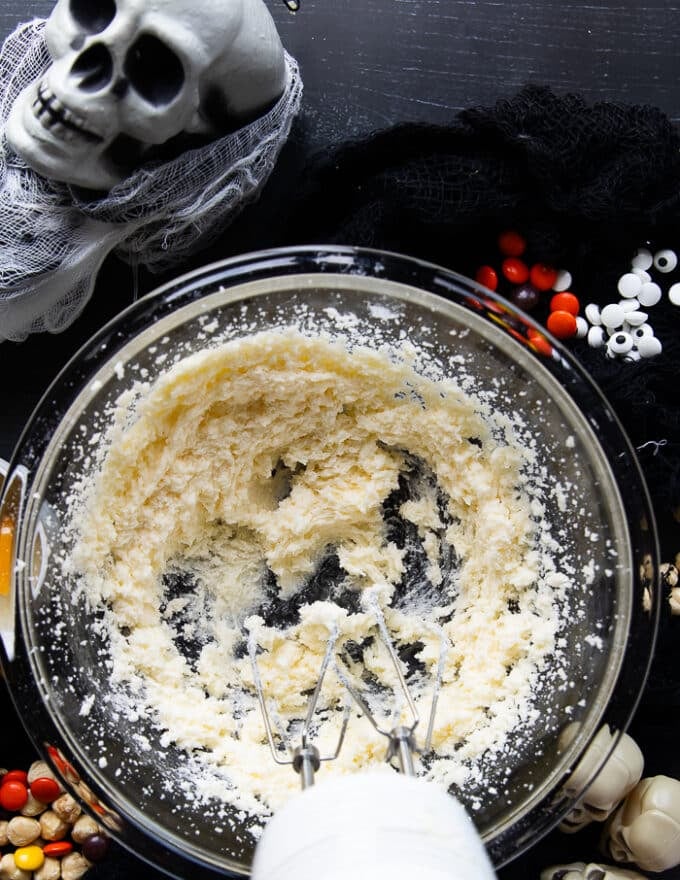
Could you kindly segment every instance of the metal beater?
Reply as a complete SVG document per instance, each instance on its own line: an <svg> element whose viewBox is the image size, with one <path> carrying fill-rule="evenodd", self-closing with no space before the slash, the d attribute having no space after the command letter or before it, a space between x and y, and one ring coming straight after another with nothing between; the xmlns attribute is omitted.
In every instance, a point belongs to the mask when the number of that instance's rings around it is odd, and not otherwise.
<svg viewBox="0 0 680 880"><path fill-rule="evenodd" d="M388 729L380 724L336 649L338 634L337 626L332 630L314 691L309 701L306 716L301 729L299 745L293 747L280 727L277 732L281 743L289 753L289 758L281 758L281 750L277 745L257 661L257 642L252 633L248 641L248 647L256 690L272 757L279 764L290 764L300 775L302 788L306 789L314 784L314 775L322 763L337 758L345 738L351 706L348 700L345 704L342 724L337 744L332 754L323 756L311 740L311 729L325 675L332 664L339 679L376 731L389 741L385 757L386 763L396 758L402 774L415 776L414 755L428 753L430 749L446 651L446 643L442 632L440 654L436 672L426 735L422 746L418 746L414 732L421 721L381 609L374 591L367 590L364 594L364 604L374 616L380 636L396 673L399 687L410 717L410 724L398 724Z"/></svg>
<svg viewBox="0 0 680 880"><path fill-rule="evenodd" d="M407 706L411 723L381 726L343 658L336 628L331 634L314 692L310 699L298 746L292 749L281 729L278 734L290 753L290 759L280 758L258 668L256 639L248 640L254 678L271 752L276 762L291 764L300 775L303 791L278 810L267 824L255 850L251 880L345 880L349 875L363 880L411 880L416 875L422 880L498 880L473 823L461 804L438 786L415 776L414 754L429 752L442 677L446 643L443 634L426 736L422 748L416 744L415 733L419 720L417 709L376 596L368 594L363 606L373 613L380 636L396 672L396 684L392 689L396 703L401 690L404 702L396 710L399 714ZM337 776L316 787L312 782L321 762L338 757L345 735L351 699L347 700L339 739L333 754L322 758L310 738L323 680L330 666L377 732L388 739L387 762L396 757L401 773L363 772Z"/></svg>

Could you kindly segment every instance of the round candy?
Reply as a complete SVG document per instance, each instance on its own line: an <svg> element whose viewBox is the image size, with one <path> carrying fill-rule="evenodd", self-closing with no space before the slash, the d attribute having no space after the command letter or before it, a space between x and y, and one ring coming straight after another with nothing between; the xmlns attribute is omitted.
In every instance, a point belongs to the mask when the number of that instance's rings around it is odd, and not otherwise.
<svg viewBox="0 0 680 880"><path fill-rule="evenodd" d="M524 310L529 311L537 305L540 299L540 296L537 290L529 284L524 284L517 287L513 292L511 298L513 303L520 308Z"/></svg>
<svg viewBox="0 0 680 880"><path fill-rule="evenodd" d="M658 284L651 282L647 282L642 285L637 297L640 304L647 307L651 307L657 304L660 300L662 296L662 291Z"/></svg>
<svg viewBox="0 0 680 880"><path fill-rule="evenodd" d="M493 267L487 265L483 265L478 269L475 277L477 282L483 285L494 292L497 288L498 284L498 277L497 273Z"/></svg>
<svg viewBox="0 0 680 880"><path fill-rule="evenodd" d="M625 317L625 312L620 305L613 303L604 307L600 314L601 321L608 329L617 328L622 325Z"/></svg>
<svg viewBox="0 0 680 880"><path fill-rule="evenodd" d="M611 336L607 343L607 351L617 355L623 355L627 353L633 348L634 342L633 338L628 332L619 331Z"/></svg>
<svg viewBox="0 0 680 880"><path fill-rule="evenodd" d="M580 309L580 303L577 297L572 293L568 291L564 291L555 294L551 299L550 304L551 311L566 311L575 316L577 315Z"/></svg>
<svg viewBox="0 0 680 880"><path fill-rule="evenodd" d="M531 268L529 277L532 285L540 291L546 291L552 288L557 279L557 271L553 268L544 264L534 264Z"/></svg>
<svg viewBox="0 0 680 880"><path fill-rule="evenodd" d="M505 278L512 283L517 284L524 284L529 278L529 270L526 264L520 259L513 257L508 257L503 261L501 269Z"/></svg>
<svg viewBox="0 0 680 880"><path fill-rule="evenodd" d="M527 336L533 349L544 356L552 356L553 349L550 343L542 333L530 326L527 330Z"/></svg>
<svg viewBox="0 0 680 880"><path fill-rule="evenodd" d="M566 270L558 270L556 279L553 285L553 290L559 292L569 290L572 285L572 275Z"/></svg>
<svg viewBox="0 0 680 880"><path fill-rule="evenodd" d="M638 310L640 304L637 298L633 298L631 299L623 299L619 301L619 304L623 309L626 313Z"/></svg>
<svg viewBox="0 0 680 880"><path fill-rule="evenodd" d="M637 341L637 350L642 358L652 357L661 353L662 349L662 343L653 335L647 335Z"/></svg>
<svg viewBox="0 0 680 880"><path fill-rule="evenodd" d="M648 314L642 311L636 310L637 311L627 312L624 323L632 327L637 327L644 324L648 318Z"/></svg>
<svg viewBox="0 0 680 880"><path fill-rule="evenodd" d="M623 275L618 279L617 288L620 294L625 298L632 298L637 296L643 283L637 274L631 272Z"/></svg>
<svg viewBox="0 0 680 880"><path fill-rule="evenodd" d="M10 781L18 781L26 785L28 777L27 772L23 770L14 769L7 772L5 774L0 781L0 786Z"/></svg>
<svg viewBox="0 0 680 880"><path fill-rule="evenodd" d="M0 807L11 812L18 812L24 807L28 799L28 788L24 783L15 779L3 783L0 787Z"/></svg>
<svg viewBox="0 0 680 880"><path fill-rule="evenodd" d="M45 844L43 848L44 855L47 857L56 858L60 858L73 851L73 845L70 841L64 840L57 841L53 841Z"/></svg>
<svg viewBox="0 0 680 880"><path fill-rule="evenodd" d="M646 337L647 336L652 336L654 335L652 327L648 324L642 324L636 327L630 332L634 340L637 341Z"/></svg>
<svg viewBox="0 0 680 880"><path fill-rule="evenodd" d="M674 284L669 288L668 293L668 297L670 301L673 305L680 306L680 282Z"/></svg>
<svg viewBox="0 0 680 880"><path fill-rule="evenodd" d="M30 785L30 791L36 799L44 803L50 803L58 797L61 793L61 788L58 782L54 779L50 777L37 777Z"/></svg>
<svg viewBox="0 0 680 880"><path fill-rule="evenodd" d="M551 312L548 316L546 323L547 329L555 336L560 339L568 339L575 335L577 331L577 323L574 315L566 311L557 310Z"/></svg>
<svg viewBox="0 0 680 880"><path fill-rule="evenodd" d="M591 348L599 348L603 346L604 342L604 329L599 325L593 325L589 330L587 336L587 341Z"/></svg>
<svg viewBox="0 0 680 880"><path fill-rule="evenodd" d="M522 255L526 249L527 244L525 238L520 234L514 230L506 230L498 237L498 245L502 254L509 257L518 257Z"/></svg>
<svg viewBox="0 0 680 880"><path fill-rule="evenodd" d="M589 325L585 318L578 316L576 318L577 328L577 332L576 334L577 338L586 338L589 330Z"/></svg>
<svg viewBox="0 0 680 880"><path fill-rule="evenodd" d="M631 268L645 271L651 267L653 263L653 257L651 252L645 248L639 248L631 263Z"/></svg>
<svg viewBox="0 0 680 880"><path fill-rule="evenodd" d="M598 305L594 303L589 303L585 308L585 316L590 323L594 325L601 325L601 315L600 310Z"/></svg>
<svg viewBox="0 0 680 880"><path fill-rule="evenodd" d="M82 855L91 862L97 862L102 860L107 854L109 847L109 837L101 833L96 833L86 837L81 846Z"/></svg>
<svg viewBox="0 0 680 880"><path fill-rule="evenodd" d="M677 255L673 250L667 249L663 249L654 254L653 262L656 269L664 274L672 272L676 268L678 261Z"/></svg>
<svg viewBox="0 0 680 880"><path fill-rule="evenodd" d="M13 854L16 867L25 871L35 871L42 867L45 860L45 855L43 850L40 846L34 845L22 847L16 849Z"/></svg>

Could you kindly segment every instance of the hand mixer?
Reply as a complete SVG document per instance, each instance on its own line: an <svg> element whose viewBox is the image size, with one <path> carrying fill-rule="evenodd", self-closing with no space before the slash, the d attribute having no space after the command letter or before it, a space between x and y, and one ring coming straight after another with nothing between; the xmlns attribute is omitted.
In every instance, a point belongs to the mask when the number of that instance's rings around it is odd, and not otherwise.
<svg viewBox="0 0 680 880"><path fill-rule="evenodd" d="M369 597L368 604L375 617L381 638L396 672L398 684L411 717L411 724L397 724L389 729L381 725L336 653L338 630L332 629L316 685L309 701L298 744L284 759L277 745L258 666L256 638L249 639L249 652L261 711L272 756L278 764L291 764L300 777L303 791L286 804L269 822L256 849L252 872L253 880L403 880L492 880L496 875L472 822L460 803L435 785L415 777L414 753L429 751L442 673L443 651L440 655L424 745L419 749L414 734L420 718L381 610L375 597ZM396 757L401 773L368 771L331 779L315 787L315 775L322 763L338 757L344 741L349 719L349 700L346 704L336 747L329 755L322 755L311 740L310 731L326 673L331 664L347 690L376 731L388 739L386 762ZM281 741L286 744L285 733L278 731Z"/></svg>

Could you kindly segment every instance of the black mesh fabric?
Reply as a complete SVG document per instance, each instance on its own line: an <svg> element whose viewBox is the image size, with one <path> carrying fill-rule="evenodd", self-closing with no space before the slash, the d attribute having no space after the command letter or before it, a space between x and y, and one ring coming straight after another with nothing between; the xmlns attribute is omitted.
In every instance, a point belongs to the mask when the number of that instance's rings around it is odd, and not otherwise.
<svg viewBox="0 0 680 880"><path fill-rule="evenodd" d="M273 243L331 242L382 248L421 257L471 276L483 263L501 264L496 238L504 228L518 229L529 242L528 262L542 261L571 271L574 290L584 306L591 301L603 305L620 299L615 286L619 276L630 270L630 260L639 247L680 249L680 134L659 109L606 102L590 105L577 95L558 95L544 87L528 86L513 98L499 102L494 107L466 109L448 126L403 124L358 142L346 143L319 157L303 170L290 216L276 227L287 231ZM596 380L616 410L639 453L660 517L669 516L680 506L680 308L670 304L664 292L664 300L650 311L650 322L663 345L662 355L634 363L609 359L582 340L570 340L567 345ZM664 291L680 277L679 271L662 279ZM533 315L540 318L547 314L547 300Z"/></svg>

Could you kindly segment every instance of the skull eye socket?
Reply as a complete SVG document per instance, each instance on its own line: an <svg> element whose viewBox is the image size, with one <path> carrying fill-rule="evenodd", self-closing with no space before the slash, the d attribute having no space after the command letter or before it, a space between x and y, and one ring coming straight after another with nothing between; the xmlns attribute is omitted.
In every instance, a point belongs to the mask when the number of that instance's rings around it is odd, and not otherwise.
<svg viewBox="0 0 680 880"><path fill-rule="evenodd" d="M124 72L131 85L146 101L155 106L168 104L178 95L184 82L184 71L182 63L175 53L159 39L149 34L142 34L135 41L127 53L124 65Z"/></svg>
<svg viewBox="0 0 680 880"><path fill-rule="evenodd" d="M78 25L89 34L101 33L113 20L116 13L116 6L114 0L70 0L69 8L72 16Z"/></svg>

